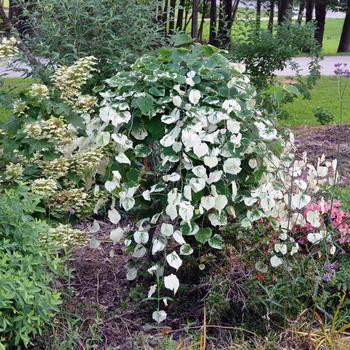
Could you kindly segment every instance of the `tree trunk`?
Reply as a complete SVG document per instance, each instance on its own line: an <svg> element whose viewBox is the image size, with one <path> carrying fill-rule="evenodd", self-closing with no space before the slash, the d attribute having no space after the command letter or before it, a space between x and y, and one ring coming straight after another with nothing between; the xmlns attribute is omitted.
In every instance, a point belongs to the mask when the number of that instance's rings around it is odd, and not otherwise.
<svg viewBox="0 0 350 350"><path fill-rule="evenodd" d="M189 18L185 23L184 31L186 31L188 26L192 19L192 13Z"/></svg>
<svg viewBox="0 0 350 350"><path fill-rule="evenodd" d="M325 0L317 0L315 6L316 24L315 37L321 48L323 44L324 29L325 27L326 14L327 10L326 9L326 4Z"/></svg>
<svg viewBox="0 0 350 350"><path fill-rule="evenodd" d="M192 12L190 15L191 5L191 1L193 0L185 0L185 14L184 25L184 29L182 30L186 31L188 26L192 19Z"/></svg>
<svg viewBox="0 0 350 350"><path fill-rule="evenodd" d="M178 30L182 30L183 26L183 19L185 3L185 0L180 0L179 5L177 17L177 22L176 27Z"/></svg>
<svg viewBox="0 0 350 350"><path fill-rule="evenodd" d="M24 15L24 10L28 11L29 13L33 10L35 5L33 1L29 0L25 0L22 4L15 0L10 0L9 3L9 13L8 11L10 21L13 23L21 37L22 38L28 35L33 37L34 33L30 23L30 18Z"/></svg>
<svg viewBox="0 0 350 350"><path fill-rule="evenodd" d="M275 0L270 0L269 13L268 29L272 34L273 29L274 19L274 14Z"/></svg>
<svg viewBox="0 0 350 350"><path fill-rule="evenodd" d="M175 14L176 4L176 0L170 0L169 18L169 34L173 34L174 33L175 23Z"/></svg>
<svg viewBox="0 0 350 350"><path fill-rule="evenodd" d="M185 0L185 11L184 26L184 30L186 29L188 20L189 10L189 6L188 1L190 0Z"/></svg>
<svg viewBox="0 0 350 350"><path fill-rule="evenodd" d="M313 19L314 4L314 0L306 0L306 23L311 22Z"/></svg>
<svg viewBox="0 0 350 350"><path fill-rule="evenodd" d="M209 39L209 44L216 46L217 44L216 34L217 34L216 30L217 20L217 5L216 0L211 0L210 13L210 20Z"/></svg>
<svg viewBox="0 0 350 350"><path fill-rule="evenodd" d="M291 2L291 0L279 0L278 18L278 24L281 25L288 17L288 13L290 8Z"/></svg>
<svg viewBox="0 0 350 350"><path fill-rule="evenodd" d="M13 0L9 0L9 3L8 16L11 21L13 21L13 19L17 16L16 9L15 1Z"/></svg>
<svg viewBox="0 0 350 350"><path fill-rule="evenodd" d="M344 22L342 30L341 38L340 39L339 46L337 52L347 52L349 51L350 41L350 0L347 0L346 16Z"/></svg>
<svg viewBox="0 0 350 350"><path fill-rule="evenodd" d="M297 21L299 25L301 25L304 11L305 9L305 0L301 0L299 5L299 9Z"/></svg>
<svg viewBox="0 0 350 350"><path fill-rule="evenodd" d="M162 19L165 36L168 32L167 28L168 26L168 4L169 0L165 0L165 2L163 12L163 17Z"/></svg>
<svg viewBox="0 0 350 350"><path fill-rule="evenodd" d="M205 16L207 10L207 6L208 0L203 0L202 14L201 21L199 29L199 32L197 36L200 41L202 41L203 35L203 30L204 26Z"/></svg>
<svg viewBox="0 0 350 350"><path fill-rule="evenodd" d="M256 3L256 31L258 32L260 30L261 24L261 0L257 0Z"/></svg>
<svg viewBox="0 0 350 350"><path fill-rule="evenodd" d="M226 48L229 46L231 39L231 35L232 15L233 11L232 0L222 0L220 8L219 17L218 38L221 47Z"/></svg>
<svg viewBox="0 0 350 350"><path fill-rule="evenodd" d="M27 46L23 42L21 36L17 42L17 46L20 51L25 55L29 63L30 64L34 66L35 65L41 65L41 64L35 57ZM0 17L1 21L3 24L4 30L8 35L15 30L19 31L18 30L11 21L7 15L5 11L4 6L0 4Z"/></svg>
<svg viewBox="0 0 350 350"><path fill-rule="evenodd" d="M157 7L157 20L159 24L162 24L163 12L162 2L160 0Z"/></svg>
<svg viewBox="0 0 350 350"><path fill-rule="evenodd" d="M193 39L196 39L198 34L198 23L199 5L199 0L193 0L192 17L192 24L191 35Z"/></svg>
<svg viewBox="0 0 350 350"><path fill-rule="evenodd" d="M233 24L238 8L238 7L240 0L234 0L232 12L230 23L230 31L232 28Z"/></svg>

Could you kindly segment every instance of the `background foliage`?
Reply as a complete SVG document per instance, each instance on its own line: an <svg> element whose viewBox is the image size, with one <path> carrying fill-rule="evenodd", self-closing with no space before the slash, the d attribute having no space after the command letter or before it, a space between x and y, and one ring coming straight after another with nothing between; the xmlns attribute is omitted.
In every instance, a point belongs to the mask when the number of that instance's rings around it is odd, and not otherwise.
<svg viewBox="0 0 350 350"><path fill-rule="evenodd" d="M22 22L25 18L28 29L25 33L24 41L38 57L43 57L51 64L70 65L78 59L87 56L93 55L100 60L98 80L101 81L109 76L123 65L130 63L141 54L160 46L163 41L159 26L155 20L157 2L151 1L125 0L116 1L102 0L98 2L98 7L95 0L79 0L75 1L63 0L39 0L41 1L20 2L23 9Z"/></svg>
<svg viewBox="0 0 350 350"><path fill-rule="evenodd" d="M0 348L5 349L19 346L20 344L29 345L31 337L40 334L58 310L60 302L60 294L51 287L61 268L62 260L56 256L57 247L41 245L40 238L50 228L43 222L36 221L32 215L38 210L37 206L39 199L28 192L25 187L20 187L6 191L0 189L0 281Z"/></svg>

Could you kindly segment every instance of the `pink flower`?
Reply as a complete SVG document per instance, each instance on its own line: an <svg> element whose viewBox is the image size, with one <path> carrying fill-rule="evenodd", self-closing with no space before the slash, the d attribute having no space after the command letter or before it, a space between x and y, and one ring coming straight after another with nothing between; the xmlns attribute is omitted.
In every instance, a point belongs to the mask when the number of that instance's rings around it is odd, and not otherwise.
<svg viewBox="0 0 350 350"><path fill-rule="evenodd" d="M327 202L322 200L318 203L311 203L306 206L303 213L305 219L307 218L307 214L311 211L315 211L319 212L321 219L321 223L324 228L329 228L329 229L339 233L339 243L344 244L350 244L350 214L341 209L341 201ZM298 227L296 231L300 233L300 232L309 233L314 231L315 229L312 225L305 220L306 224L301 227Z"/></svg>

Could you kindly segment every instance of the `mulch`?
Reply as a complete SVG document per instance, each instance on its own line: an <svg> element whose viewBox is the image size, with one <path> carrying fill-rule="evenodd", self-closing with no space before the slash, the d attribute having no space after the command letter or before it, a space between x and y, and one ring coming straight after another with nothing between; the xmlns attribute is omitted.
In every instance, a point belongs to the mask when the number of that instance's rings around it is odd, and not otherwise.
<svg viewBox="0 0 350 350"><path fill-rule="evenodd" d="M113 346L113 349L129 350L133 349L132 339L134 334L142 331L143 317L142 310L135 310L130 300L130 290L133 284L126 280L124 266L126 262L126 258L123 254L120 246L116 249L114 257L110 256L111 247L106 244L97 249L92 249L88 247L83 247L74 251L71 263L71 267L74 269L71 287L74 291L74 295L71 302L71 307L77 311L81 318L91 325L98 323L97 332L103 337L103 349ZM86 329L87 333L85 337L89 338L89 329ZM97 313L99 319L97 322L96 318Z"/></svg>
<svg viewBox="0 0 350 350"><path fill-rule="evenodd" d="M202 304L197 307L193 304L200 300L195 293L186 296L186 304L170 303L168 307L164 307L168 314L166 326L157 327L151 317L152 313L156 307L155 302L150 302L145 300L150 285L154 284L154 278L150 277L147 273L138 277L136 281L127 281L125 266L129 258L124 254L124 245L110 243L109 232L117 226L101 220L99 223L101 228L97 238L103 242L99 247L93 249L88 246L76 247L71 254L68 265L72 272L72 278L68 286L66 281L62 281L59 288L63 293L64 299L63 309L68 313L81 319L77 325L79 340L76 344L74 350L85 350L85 344L94 344L93 348L101 350L116 350L157 349L162 341L163 337L171 332L173 339L186 339L184 328L190 318L192 326L198 326L201 321ZM48 345L48 339L53 336L49 334L41 338L31 350L37 350L52 349ZM92 224L86 221L79 224L76 228L85 229ZM67 315L63 314L59 315L56 323L64 323ZM122 221L121 226L126 226L129 224ZM59 333L55 337L62 337Z"/></svg>
<svg viewBox="0 0 350 350"><path fill-rule="evenodd" d="M309 161L315 164L317 163L317 158L324 154L327 161L328 160L339 159L340 186L346 186L350 184L350 124L347 125L332 125L312 127L310 126L303 126L295 128L294 130L296 138L295 143L297 147L297 154L301 155L303 152L307 152Z"/></svg>

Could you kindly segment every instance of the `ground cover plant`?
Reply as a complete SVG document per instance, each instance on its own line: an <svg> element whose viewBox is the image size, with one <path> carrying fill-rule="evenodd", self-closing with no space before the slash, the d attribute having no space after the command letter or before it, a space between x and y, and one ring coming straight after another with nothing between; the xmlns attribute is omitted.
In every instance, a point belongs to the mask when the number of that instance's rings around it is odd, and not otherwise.
<svg viewBox="0 0 350 350"><path fill-rule="evenodd" d="M41 239L45 237L50 229L45 222L36 221L33 216L38 209L39 198L30 193L27 188L20 185L14 189L6 190L1 185L0 194L0 238L1 242L0 257L0 349L17 348L23 344L26 348L31 342L31 338L42 333L45 327L52 322L53 316L58 312L61 301L60 293L53 288L54 281L61 273L63 260L58 255L58 247L54 245L41 243Z"/></svg>

